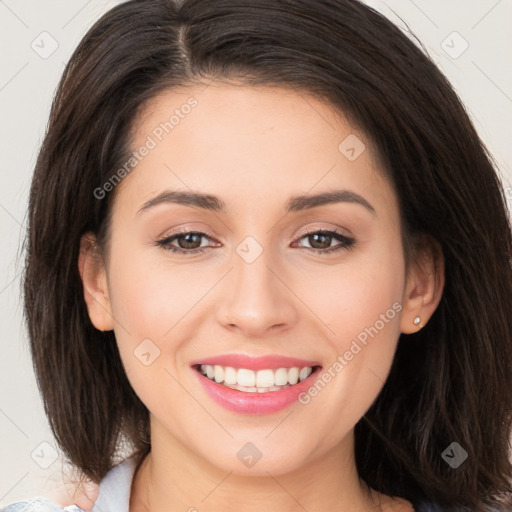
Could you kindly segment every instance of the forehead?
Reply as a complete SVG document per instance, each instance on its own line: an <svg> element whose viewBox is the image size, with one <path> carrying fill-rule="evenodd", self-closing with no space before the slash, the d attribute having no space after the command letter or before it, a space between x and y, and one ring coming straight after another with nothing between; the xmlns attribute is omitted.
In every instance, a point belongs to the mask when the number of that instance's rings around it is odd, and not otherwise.
<svg viewBox="0 0 512 512"><path fill-rule="evenodd" d="M312 96L282 88L228 84L213 82L209 85L199 84L163 92L147 103L135 122L131 144L132 150L143 155L122 182L118 189L126 189L121 195L131 202L143 203L164 189L203 191L226 199L226 212L234 205L244 208L253 200L261 207L275 200L283 202L292 195L346 188L393 207L394 195L379 166L373 146L364 133L355 128L336 110Z"/></svg>

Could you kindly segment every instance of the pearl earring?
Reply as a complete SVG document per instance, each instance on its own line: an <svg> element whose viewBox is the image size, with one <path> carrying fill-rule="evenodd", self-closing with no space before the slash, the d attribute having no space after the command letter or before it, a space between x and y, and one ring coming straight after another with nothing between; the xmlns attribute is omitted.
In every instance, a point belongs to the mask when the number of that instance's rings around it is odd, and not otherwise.
<svg viewBox="0 0 512 512"><path fill-rule="evenodd" d="M419 325L421 321L421 318L418 316L414 318L413 322L415 325Z"/></svg>

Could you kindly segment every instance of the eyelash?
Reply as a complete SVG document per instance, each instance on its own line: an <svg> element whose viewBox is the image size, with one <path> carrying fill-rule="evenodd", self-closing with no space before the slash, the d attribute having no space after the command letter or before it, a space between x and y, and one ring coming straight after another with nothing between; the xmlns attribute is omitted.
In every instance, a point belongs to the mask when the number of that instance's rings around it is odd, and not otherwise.
<svg viewBox="0 0 512 512"><path fill-rule="evenodd" d="M314 234L326 235L336 239L342 243L336 246L325 249L319 249L304 247L309 251L313 252L316 254L325 254L335 252L341 250L348 250L352 249L355 243L355 239L347 236L335 230L309 230L296 240L300 240ZM193 234L200 235L210 241L214 241L213 238L202 232L183 230L175 233L156 242L157 245L163 248L164 250L179 254L193 254L202 253L207 247L192 249L182 249L171 246L170 243L181 236L189 234Z"/></svg>

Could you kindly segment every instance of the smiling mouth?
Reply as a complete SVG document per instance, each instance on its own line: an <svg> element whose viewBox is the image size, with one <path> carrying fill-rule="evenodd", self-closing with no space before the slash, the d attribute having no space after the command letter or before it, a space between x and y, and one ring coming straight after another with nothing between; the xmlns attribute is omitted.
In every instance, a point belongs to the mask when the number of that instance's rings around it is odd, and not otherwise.
<svg viewBox="0 0 512 512"><path fill-rule="evenodd" d="M316 374L321 368L319 365L302 367L284 367L272 369L253 370L244 368L237 368L226 366L217 365L197 364L192 367L205 377L218 384L236 390L249 393L262 393L278 391L291 387L309 378L312 374Z"/></svg>

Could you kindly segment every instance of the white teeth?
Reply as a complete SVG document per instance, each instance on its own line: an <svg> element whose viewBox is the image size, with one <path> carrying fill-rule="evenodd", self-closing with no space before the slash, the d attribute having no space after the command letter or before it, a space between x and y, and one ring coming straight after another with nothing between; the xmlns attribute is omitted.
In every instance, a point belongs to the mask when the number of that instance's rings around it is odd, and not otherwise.
<svg viewBox="0 0 512 512"><path fill-rule="evenodd" d="M233 384L233 385L237 383L237 370L232 367L225 367L224 376L224 383L227 384Z"/></svg>
<svg viewBox="0 0 512 512"><path fill-rule="evenodd" d="M275 385L280 386L286 385L288 382L288 369L284 368L280 368L275 371Z"/></svg>
<svg viewBox="0 0 512 512"><path fill-rule="evenodd" d="M214 368L214 378L217 383L220 383L224 381L224 369L220 366L216 365Z"/></svg>
<svg viewBox="0 0 512 512"><path fill-rule="evenodd" d="M254 387L256 380L256 376L254 371L249 369L239 369L237 373L237 381L238 385L246 387Z"/></svg>
<svg viewBox="0 0 512 512"><path fill-rule="evenodd" d="M299 374L299 369L295 367L294 368L290 368L288 372L288 380L291 385L293 385L297 383L298 382Z"/></svg>
<svg viewBox="0 0 512 512"><path fill-rule="evenodd" d="M218 365L201 365L200 368L202 374L215 381L233 389L248 392L257 392L261 393L269 391L277 391L286 387L297 384L297 382L305 380L312 372L312 367L305 367L301 368L295 367L290 368L266 369L255 371L248 369L241 368L225 367Z"/></svg>
<svg viewBox="0 0 512 512"><path fill-rule="evenodd" d="M257 371L256 376L256 387L260 387L263 388L273 386L275 385L275 380L274 371L270 369L262 370Z"/></svg>
<svg viewBox="0 0 512 512"><path fill-rule="evenodd" d="M302 381L306 379L311 373L312 372L312 368L310 367L305 367L301 369L299 373L299 377L300 381Z"/></svg>
<svg viewBox="0 0 512 512"><path fill-rule="evenodd" d="M209 365L206 365L206 369L207 375L208 378L213 379L214 375L214 371L213 366Z"/></svg>
<svg viewBox="0 0 512 512"><path fill-rule="evenodd" d="M255 393L253 392L263 393L271 391L279 391L291 386L288 384L285 386L259 387L246 387L238 385L230 385L223 383L223 385L232 389L234 389L245 392L250 392Z"/></svg>

